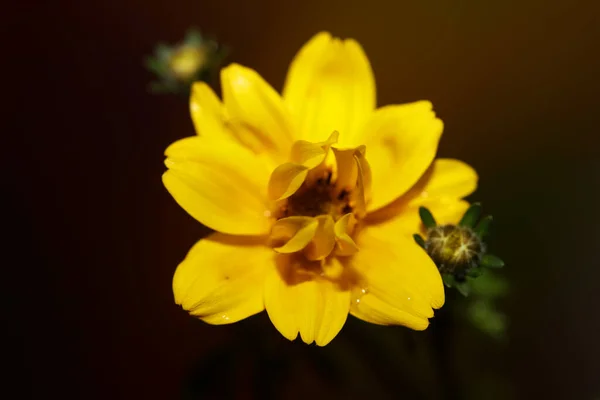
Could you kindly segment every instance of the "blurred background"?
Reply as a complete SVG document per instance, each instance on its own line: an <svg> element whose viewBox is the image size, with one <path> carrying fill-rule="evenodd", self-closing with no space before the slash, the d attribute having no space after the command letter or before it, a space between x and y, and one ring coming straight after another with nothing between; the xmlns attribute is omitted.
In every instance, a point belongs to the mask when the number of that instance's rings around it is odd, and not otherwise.
<svg viewBox="0 0 600 400"><path fill-rule="evenodd" d="M2 186L6 229L3 288L8 382L2 389L11 398L112 398L116 399L365 397L423 399L598 399L600 395L600 282L600 199L599 102L600 80L600 7L593 1L467 1L463 0L379 1L149 1L77 2L60 1L35 3L18 2L2 18L4 84L10 90L4 101L5 175ZM371 326L352 319L333 342L323 350L287 341L276 332L263 313L237 325L214 327L192 318L174 304L170 283L176 266L194 242L208 232L174 203L162 185L163 151L174 140L194 134L185 98L149 94L147 84L154 78L142 63L158 41L179 42L191 26L213 36L232 50L227 59L256 68L276 89L281 89L289 61L302 44L321 29L360 41L369 57L376 77L379 105L430 99L446 127L438 155L465 160L480 172L480 188L470 199L481 201L496 220L491 248L508 264L501 272L510 282L510 293L496 304L509 319L506 339L498 341L444 310L425 333Z"/></svg>

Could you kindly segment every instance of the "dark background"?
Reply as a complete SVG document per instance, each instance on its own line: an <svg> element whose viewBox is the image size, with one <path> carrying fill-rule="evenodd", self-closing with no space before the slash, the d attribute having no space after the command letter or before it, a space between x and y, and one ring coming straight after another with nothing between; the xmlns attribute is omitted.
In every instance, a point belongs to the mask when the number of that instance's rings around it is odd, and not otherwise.
<svg viewBox="0 0 600 400"><path fill-rule="evenodd" d="M213 35L234 50L229 59L253 67L280 90L289 61L302 44L320 29L359 40L370 58L377 79L378 105L430 98L446 127L439 154L464 160L479 170L481 186L472 199L480 200L497 221L493 249L506 260L512 293L501 305L511 319L508 344L502 347L463 328L465 338L475 337L470 354L456 354L484 369L493 368L510 386L511 398L591 399L600 397L599 293L600 155L599 148L600 35L599 6L592 1L315 1L127 1L20 3L2 17L4 87L3 120L10 123L5 129L3 196L5 252L3 288L6 326L10 383L1 390L21 393L7 398L179 398L187 377L221 345L234 347L246 339L240 326L212 327L192 318L173 304L171 280L175 267L205 230L174 203L160 183L164 148L173 141L193 133L185 99L147 94L146 85L152 78L141 62L159 40L177 42L191 25ZM225 378L227 385L252 386L245 375L238 372ZM303 348L273 334L275 345L301 354ZM314 374L308 366L296 375L300 381ZM254 365L247 357L241 371Z"/></svg>

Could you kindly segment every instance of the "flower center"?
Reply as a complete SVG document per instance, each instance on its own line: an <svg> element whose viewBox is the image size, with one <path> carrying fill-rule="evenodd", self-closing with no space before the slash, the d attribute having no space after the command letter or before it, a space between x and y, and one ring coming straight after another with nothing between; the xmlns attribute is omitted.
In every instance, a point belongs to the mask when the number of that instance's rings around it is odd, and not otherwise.
<svg viewBox="0 0 600 400"><path fill-rule="evenodd" d="M326 142L314 143L300 141L296 142L292 149L290 162L281 165L274 170L269 181L269 195L276 205L273 214L276 220L271 233L271 242L276 252L283 253L291 253L302 252L306 258L313 261L322 260L332 254L339 256L353 255L358 249L352 238L357 221L365 216L366 195L370 186L370 169L365 158L365 146L351 149L338 149L332 146L337 142L338 135L335 131Z"/></svg>
<svg viewBox="0 0 600 400"><path fill-rule="evenodd" d="M336 195L337 190L335 186L332 182L332 170L326 170L321 178L319 178L310 184L304 182L297 192L288 198L281 210L281 218L293 216L303 216L314 217L327 214L331 215L335 221L345 214L352 213L353 209L349 202L350 192L344 188Z"/></svg>

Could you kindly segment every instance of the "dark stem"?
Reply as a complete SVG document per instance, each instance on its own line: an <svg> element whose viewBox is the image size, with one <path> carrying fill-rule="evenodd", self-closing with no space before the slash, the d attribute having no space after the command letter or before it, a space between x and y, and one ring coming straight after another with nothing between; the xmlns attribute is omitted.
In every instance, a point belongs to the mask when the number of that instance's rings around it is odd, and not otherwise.
<svg viewBox="0 0 600 400"><path fill-rule="evenodd" d="M455 331L454 314L450 305L458 300L453 298L453 291L448 294L447 305L440 310L437 311L431 327L431 339L438 376L438 380L442 389L442 398L446 400L458 400L464 398L462 392L458 374L456 372L458 363L454 362L457 355L453 346L455 342L454 337Z"/></svg>

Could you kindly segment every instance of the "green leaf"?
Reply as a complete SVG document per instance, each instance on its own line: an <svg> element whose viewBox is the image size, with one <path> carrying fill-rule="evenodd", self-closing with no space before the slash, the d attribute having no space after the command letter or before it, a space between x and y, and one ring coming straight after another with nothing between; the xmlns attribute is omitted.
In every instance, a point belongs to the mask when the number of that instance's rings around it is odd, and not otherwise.
<svg viewBox="0 0 600 400"><path fill-rule="evenodd" d="M425 241L422 236L418 234L414 234L413 237L415 241L418 245L424 249L425 247Z"/></svg>
<svg viewBox="0 0 600 400"><path fill-rule="evenodd" d="M490 227L493 220L493 216L486 216L479 222L474 230L475 233L482 239L489 233Z"/></svg>
<svg viewBox="0 0 600 400"><path fill-rule="evenodd" d="M482 210L481 203L473 203L465 213L459 223L459 226L463 226L473 228L478 220Z"/></svg>
<svg viewBox="0 0 600 400"><path fill-rule="evenodd" d="M421 220L426 228L432 228L436 226L436 222L433 216L430 211L426 208L421 206L420 208L419 206L419 215L421 219Z"/></svg>
<svg viewBox="0 0 600 400"><path fill-rule="evenodd" d="M482 258L480 265L487 268L493 268L495 269L504 267L504 263L500 258L490 254L484 254Z"/></svg>

